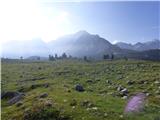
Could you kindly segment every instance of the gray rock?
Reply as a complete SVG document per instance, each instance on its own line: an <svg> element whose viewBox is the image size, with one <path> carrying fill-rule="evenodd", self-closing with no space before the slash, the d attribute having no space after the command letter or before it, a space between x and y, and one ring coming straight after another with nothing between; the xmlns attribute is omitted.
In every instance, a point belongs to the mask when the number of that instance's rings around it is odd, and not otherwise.
<svg viewBox="0 0 160 120"><path fill-rule="evenodd" d="M93 80L87 80L86 83L93 83Z"/></svg>
<svg viewBox="0 0 160 120"><path fill-rule="evenodd" d="M122 99L127 99L129 97L127 96L123 96Z"/></svg>
<svg viewBox="0 0 160 120"><path fill-rule="evenodd" d="M158 81L153 82L156 84L160 84L160 81L156 80Z"/></svg>
<svg viewBox="0 0 160 120"><path fill-rule="evenodd" d="M127 83L128 85L132 85L136 82L128 80Z"/></svg>
<svg viewBox="0 0 160 120"><path fill-rule="evenodd" d="M16 96L20 95L20 93L15 91L9 91L7 92L2 92L1 95L1 99L10 99Z"/></svg>
<svg viewBox="0 0 160 120"><path fill-rule="evenodd" d="M117 88L117 91L121 92L119 91L123 90L123 88L120 84Z"/></svg>
<svg viewBox="0 0 160 120"><path fill-rule="evenodd" d="M129 93L128 92L127 88L125 88L120 91L121 92L123 96L125 96Z"/></svg>
<svg viewBox="0 0 160 120"><path fill-rule="evenodd" d="M24 104L20 101L16 103L17 108L18 107Z"/></svg>
<svg viewBox="0 0 160 120"><path fill-rule="evenodd" d="M44 93L40 94L39 98L46 98L48 95L48 93Z"/></svg>
<svg viewBox="0 0 160 120"><path fill-rule="evenodd" d="M108 84L109 84L113 83L109 80L106 80L107 85Z"/></svg>
<svg viewBox="0 0 160 120"><path fill-rule="evenodd" d="M46 88L50 87L49 86L49 83L45 83L44 86Z"/></svg>
<svg viewBox="0 0 160 120"><path fill-rule="evenodd" d="M78 83L75 87L75 89L76 91L83 92L84 90L83 86L79 84Z"/></svg>
<svg viewBox="0 0 160 120"><path fill-rule="evenodd" d="M45 101L45 106L51 107L52 105L53 107L53 101L49 99Z"/></svg>
<svg viewBox="0 0 160 120"><path fill-rule="evenodd" d="M146 92L148 93L145 93L146 96L150 96L150 93Z"/></svg>
<svg viewBox="0 0 160 120"><path fill-rule="evenodd" d="M19 95L18 95L14 97L8 101L8 104L11 105L16 103L22 99L23 99L24 95L25 94L21 94Z"/></svg>

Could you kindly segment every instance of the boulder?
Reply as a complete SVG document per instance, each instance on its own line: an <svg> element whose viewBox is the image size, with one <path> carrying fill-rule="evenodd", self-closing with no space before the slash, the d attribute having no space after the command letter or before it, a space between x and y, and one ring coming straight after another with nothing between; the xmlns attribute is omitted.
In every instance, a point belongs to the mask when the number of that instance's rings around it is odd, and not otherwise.
<svg viewBox="0 0 160 120"><path fill-rule="evenodd" d="M49 83L45 83L44 86L46 88L50 87L49 86Z"/></svg>
<svg viewBox="0 0 160 120"><path fill-rule="evenodd" d="M127 88L125 88L120 91L121 92L123 96L127 96L128 92Z"/></svg>
<svg viewBox="0 0 160 120"><path fill-rule="evenodd" d="M160 80L159 82L158 80L153 83L158 85L159 83L160 85Z"/></svg>
<svg viewBox="0 0 160 120"><path fill-rule="evenodd" d="M127 83L128 85L132 85L136 82L128 80Z"/></svg>
<svg viewBox="0 0 160 120"><path fill-rule="evenodd" d="M86 83L93 83L93 80L87 80Z"/></svg>
<svg viewBox="0 0 160 120"><path fill-rule="evenodd" d="M84 90L83 86L79 84L78 83L75 87L75 89L76 91L83 92Z"/></svg>
<svg viewBox="0 0 160 120"><path fill-rule="evenodd" d="M117 91L119 91L123 90L123 88L120 84L117 88Z"/></svg>
<svg viewBox="0 0 160 120"><path fill-rule="evenodd" d="M17 108L18 107L24 104L20 101L16 103Z"/></svg>
<svg viewBox="0 0 160 120"><path fill-rule="evenodd" d="M24 96L24 94L20 94L16 96L9 100L8 103L10 105L14 104L20 101Z"/></svg>
<svg viewBox="0 0 160 120"><path fill-rule="evenodd" d="M48 95L48 93L43 93L39 95L39 98L46 98Z"/></svg>
<svg viewBox="0 0 160 120"><path fill-rule="evenodd" d="M10 99L16 96L20 95L20 93L15 91L9 91L7 92L2 92L1 95L1 99Z"/></svg>

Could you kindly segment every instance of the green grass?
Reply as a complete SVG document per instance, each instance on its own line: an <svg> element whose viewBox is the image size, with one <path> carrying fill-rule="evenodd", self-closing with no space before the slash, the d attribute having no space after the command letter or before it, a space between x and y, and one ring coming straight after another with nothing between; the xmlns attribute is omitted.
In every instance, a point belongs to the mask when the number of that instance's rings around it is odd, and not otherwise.
<svg viewBox="0 0 160 120"><path fill-rule="evenodd" d="M66 114L70 116L75 120L147 120L156 120L156 118L160 117L160 95L155 91L160 90L160 85L153 83L156 81L160 81L160 62L142 61L129 60L127 61L121 60L109 61L91 62L87 62L76 60L59 60L52 62L22 62L18 61L8 62L2 62L2 79L1 83L2 91L15 91L19 90L23 87L26 95L22 101L23 105L19 107L15 105L10 106L7 104L7 100L1 100L2 110L2 120L8 120L16 118L16 120L23 120L23 114L26 109L31 107L38 102L37 97L40 94L44 92L48 93L48 97L43 99L52 99L54 102L54 106L59 110L61 114ZM121 99L121 97L116 96L112 95L117 93L115 85L121 85L125 87L129 90L129 96L130 96L138 92L148 92L151 94L147 98L145 111L139 114L131 116L127 116L123 115L123 113L127 100ZM88 109L80 104L86 100L87 100L94 104L97 109L98 110ZM84 86L85 92L78 92L73 89L76 84L81 84ZM31 85L35 84L40 85L45 83L49 83L49 87L45 88L41 86L34 89L30 89ZM73 99L77 100L77 104L74 109L70 104ZM136 81L132 86L127 85L127 80ZM114 85L110 85L105 81L110 80ZM146 81L146 84L139 84L139 81ZM86 80L92 80L94 83L87 83ZM31 80L36 77L35 81ZM42 77L45 79L38 79ZM68 92L69 89L72 92Z"/></svg>

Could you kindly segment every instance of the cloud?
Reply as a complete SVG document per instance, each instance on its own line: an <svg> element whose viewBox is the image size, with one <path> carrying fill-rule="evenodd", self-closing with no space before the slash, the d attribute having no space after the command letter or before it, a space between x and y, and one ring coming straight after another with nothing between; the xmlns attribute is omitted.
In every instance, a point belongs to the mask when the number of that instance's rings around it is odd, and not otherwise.
<svg viewBox="0 0 160 120"><path fill-rule="evenodd" d="M22 0L13 0L15 1L10 0L6 0L6 2L4 1L0 3L0 13L1 17L0 22L0 41L2 42L14 40L24 40L31 39L37 37L39 37L47 41L53 40L60 36L66 34L68 30L69 31L71 25L70 18L69 20L70 14L66 11L60 10L56 10L56 9L42 6L35 0L31 1L31 0L26 1Z"/></svg>

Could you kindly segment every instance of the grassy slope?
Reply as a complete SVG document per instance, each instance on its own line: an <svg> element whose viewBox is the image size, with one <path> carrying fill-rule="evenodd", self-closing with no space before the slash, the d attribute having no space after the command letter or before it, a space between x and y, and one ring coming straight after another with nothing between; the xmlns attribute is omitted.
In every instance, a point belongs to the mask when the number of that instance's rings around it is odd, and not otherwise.
<svg viewBox="0 0 160 120"><path fill-rule="evenodd" d="M152 120L160 114L160 99L159 95L154 92L160 89L158 85L153 83L157 80L160 80L160 63L156 62L140 61L125 61L121 60L117 61L110 61L96 62L88 63L83 61L67 60L61 60L63 61L47 62L28 62L2 62L2 91L7 91L12 90L16 91L22 87L26 90L26 95L23 101L23 106L17 108L16 105L8 106L6 100L2 100L2 120L8 120L15 117L16 119L21 120L23 112L27 107L31 107L36 101L35 95L36 96L43 92L47 92L49 94L48 98L52 98L54 101L56 107L65 113L70 115L76 120L117 120L121 119L132 120ZM129 118L124 116L122 118L124 108L127 101L122 99L119 97L114 97L113 94L117 92L116 87L105 82L108 80L112 81L116 85L120 84L129 89L129 95L139 92L146 91L151 94L147 99L147 107L144 113ZM88 100L92 102L99 110L88 110L79 104L84 100ZM27 89L33 84L40 84L42 83L50 83L50 87L46 88L42 87L39 87L35 89ZM74 90L74 85L78 83L83 85L85 89L85 92L78 92ZM78 104L73 109L70 103L75 98ZM126 83L127 80L132 80L136 82L136 83L129 87ZM45 77L45 79L35 81L29 79L33 78L38 78L41 77ZM138 82L143 80L147 81L147 84L138 84ZM94 81L94 83L87 83L85 82L90 79ZM67 90L71 90L71 92L67 92Z"/></svg>

